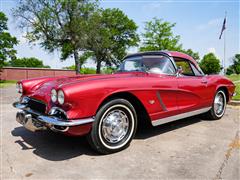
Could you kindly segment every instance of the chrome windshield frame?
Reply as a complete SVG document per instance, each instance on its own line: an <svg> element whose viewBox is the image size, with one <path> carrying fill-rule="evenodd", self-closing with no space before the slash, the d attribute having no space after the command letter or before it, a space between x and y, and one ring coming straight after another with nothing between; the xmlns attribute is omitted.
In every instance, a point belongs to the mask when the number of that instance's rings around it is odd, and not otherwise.
<svg viewBox="0 0 240 180"><path fill-rule="evenodd" d="M175 72L176 73L171 74L165 73L158 73L161 74L173 76L177 76L177 67L173 58L173 57L166 55L168 54L162 53L158 53L160 54L156 54L150 55L151 54L146 55L142 54L144 55L137 54L139 55L131 56L127 56L125 57L123 62L122 63L119 67L119 68L123 67L126 61L133 58L133 59L136 58L140 58L138 57L142 58L140 60L142 65L142 60L147 57L158 57L163 56L170 60L170 61L172 64L174 68ZM124 71L120 70L116 72L143 72L150 73L152 72L143 71L145 70L141 71L138 70L134 71ZM151 74L155 74L157 73L153 73Z"/></svg>

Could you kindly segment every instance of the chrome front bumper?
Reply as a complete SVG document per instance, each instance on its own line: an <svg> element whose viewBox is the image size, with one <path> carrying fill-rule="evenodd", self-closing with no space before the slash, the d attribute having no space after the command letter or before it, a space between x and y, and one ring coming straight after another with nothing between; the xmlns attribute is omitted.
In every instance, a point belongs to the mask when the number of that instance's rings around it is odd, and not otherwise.
<svg viewBox="0 0 240 180"><path fill-rule="evenodd" d="M54 116L48 115L44 115L32 110L27 107L27 104L23 104L19 102L16 102L12 105L16 108L20 109L19 113L18 111L16 117L17 122L18 122L31 131L42 130L48 129L47 128L47 127L51 129L51 130L63 132L67 131L69 128L69 127L82 125L85 124L92 123L94 120L94 118L87 118L83 119L73 120L62 119Z"/></svg>

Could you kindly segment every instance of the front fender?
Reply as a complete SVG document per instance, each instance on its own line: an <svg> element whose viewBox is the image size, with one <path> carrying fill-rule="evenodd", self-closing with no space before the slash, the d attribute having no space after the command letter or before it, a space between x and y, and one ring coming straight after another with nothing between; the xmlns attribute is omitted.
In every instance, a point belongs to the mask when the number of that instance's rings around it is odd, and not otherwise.
<svg viewBox="0 0 240 180"><path fill-rule="evenodd" d="M134 88L136 91L136 88L130 87L125 83L117 83L99 82L96 82L92 83L87 83L75 86L66 86L62 88L66 96L66 104L70 104L71 108L67 111L68 118L72 119L76 119L84 117L88 117L95 116L96 113L103 101L109 97L110 96L117 93L126 92L130 93ZM141 90L141 87L138 87L138 90ZM134 85L137 86L137 84Z"/></svg>

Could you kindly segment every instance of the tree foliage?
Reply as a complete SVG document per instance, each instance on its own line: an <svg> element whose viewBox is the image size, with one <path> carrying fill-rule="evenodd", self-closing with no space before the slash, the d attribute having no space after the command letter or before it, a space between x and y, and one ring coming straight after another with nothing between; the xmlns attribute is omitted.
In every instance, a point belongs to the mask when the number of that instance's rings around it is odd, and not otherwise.
<svg viewBox="0 0 240 180"><path fill-rule="evenodd" d="M14 12L15 17L19 18L20 21L19 26L29 31L26 36L30 42L39 42L42 47L51 52L57 49L61 51L61 58L64 60L71 56L73 56L75 60L76 70L79 74L82 65L86 60L88 58L92 56L96 59L98 74L100 71L101 64L103 61L107 65L116 64L125 54L126 49L137 44L138 38L136 31L137 27L135 23L126 16L123 12L118 9L103 9L99 8L97 0L93 1L85 0L41 0L37 1L33 0L22 0Z"/></svg>
<svg viewBox="0 0 240 180"><path fill-rule="evenodd" d="M235 73L232 65L228 67L226 71L226 74L229 75L234 74Z"/></svg>
<svg viewBox="0 0 240 180"><path fill-rule="evenodd" d="M160 19L154 18L153 20L145 23L145 31L142 35L143 39L143 44L140 48L141 51L157 51L162 50L179 51L187 54L192 57L196 60L199 61L200 59L199 54L198 52L194 52L191 48L186 50L182 48L182 44L180 44L180 36L178 35L174 35L173 30L176 24L165 21L162 20L164 19Z"/></svg>
<svg viewBox="0 0 240 180"><path fill-rule="evenodd" d="M189 49L185 50L180 50L184 53L187 54L193 58L194 60L199 61L200 59L199 53L198 52L194 52L192 49Z"/></svg>
<svg viewBox="0 0 240 180"><path fill-rule="evenodd" d="M144 27L145 32L142 34L143 40L143 44L140 48L141 51L147 51L164 50L168 50L179 51L182 49L182 45L179 43L180 37L179 35L175 36L172 29L174 28L176 24L165 21L162 20L164 19L160 19L154 18L153 20L145 23L145 29Z"/></svg>
<svg viewBox="0 0 240 180"><path fill-rule="evenodd" d="M240 54L235 54L235 55L232 60L233 60L232 66L231 64L227 69L227 70L226 74L229 75L236 73L234 74L240 74Z"/></svg>
<svg viewBox="0 0 240 180"><path fill-rule="evenodd" d="M50 66L45 65L42 63L44 62L36 58L32 57L28 58L20 58L11 60L8 64L9 66L16 67L28 67L43 68L50 68Z"/></svg>
<svg viewBox="0 0 240 180"><path fill-rule="evenodd" d="M16 37L11 36L9 32L8 31L7 23L8 19L7 18L3 12L0 12L0 69L5 64L7 60L15 59L16 57L16 50L14 48L15 44L16 46L18 42L16 38Z"/></svg>
<svg viewBox="0 0 240 180"><path fill-rule="evenodd" d="M240 54L236 54L234 58L233 59L233 63L232 68L233 66L234 71L236 74L240 74Z"/></svg>
<svg viewBox="0 0 240 180"><path fill-rule="evenodd" d="M115 65L119 64L119 63L126 54L127 49L132 46L136 46L139 38L136 32L137 27L134 21L130 19L120 10L116 8L111 9L102 9L95 13L92 17L90 23L91 28L89 34L89 48L94 54L95 59L97 64L96 71L98 73L100 73L101 63L104 62L108 66Z"/></svg>
<svg viewBox="0 0 240 180"><path fill-rule="evenodd" d="M206 54L203 58L200 63L200 66L204 73L207 74L218 74L220 72L221 68L219 59L217 59L217 58L213 53L210 53Z"/></svg>
<svg viewBox="0 0 240 180"><path fill-rule="evenodd" d="M95 10L97 6L97 1L81 0L41 0L37 1L33 0L22 0L14 11L14 15L19 21L19 26L27 31L27 37L30 42L39 42L42 47L47 50L51 52L57 49L61 51L61 55L62 61L73 55L75 61L76 67L76 72L79 73L81 68L80 57L79 57L81 52L86 50L86 43L87 39L86 35L88 30L87 27L87 23L91 15Z"/></svg>

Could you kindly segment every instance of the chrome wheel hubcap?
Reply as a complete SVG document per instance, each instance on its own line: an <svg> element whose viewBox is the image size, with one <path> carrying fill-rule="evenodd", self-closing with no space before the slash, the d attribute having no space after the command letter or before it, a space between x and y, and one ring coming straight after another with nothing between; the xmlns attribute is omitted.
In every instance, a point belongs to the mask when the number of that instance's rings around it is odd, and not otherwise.
<svg viewBox="0 0 240 180"><path fill-rule="evenodd" d="M121 141L126 135L128 131L129 125L129 121L128 117L124 111L120 110L112 110L107 114L103 120L102 125L102 132L104 139L108 142L113 143L117 143Z"/></svg>
<svg viewBox="0 0 240 180"><path fill-rule="evenodd" d="M218 93L215 98L214 103L214 110L217 115L221 115L224 110L225 102L224 98L222 93Z"/></svg>

